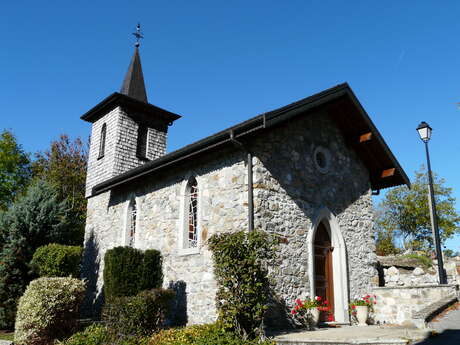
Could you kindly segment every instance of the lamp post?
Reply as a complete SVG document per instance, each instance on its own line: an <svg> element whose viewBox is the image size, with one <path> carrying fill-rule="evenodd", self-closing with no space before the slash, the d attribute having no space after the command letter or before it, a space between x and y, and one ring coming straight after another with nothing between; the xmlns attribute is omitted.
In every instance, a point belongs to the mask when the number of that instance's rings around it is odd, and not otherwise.
<svg viewBox="0 0 460 345"><path fill-rule="evenodd" d="M430 214L431 224L436 251L436 255L438 264L438 270L439 280L440 284L447 284L447 280L444 269L441 247L440 242L439 232L437 219L436 206L434 195L432 174L431 169L428 146L428 142L431 137L432 128L424 121L419 124L417 130L423 143L424 142L426 151L427 165L429 198Z"/></svg>

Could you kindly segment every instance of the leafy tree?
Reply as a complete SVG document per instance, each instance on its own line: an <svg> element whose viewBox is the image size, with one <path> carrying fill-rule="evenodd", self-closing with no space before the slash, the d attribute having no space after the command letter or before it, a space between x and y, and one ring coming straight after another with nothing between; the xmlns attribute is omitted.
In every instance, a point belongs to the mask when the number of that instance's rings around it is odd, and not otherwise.
<svg viewBox="0 0 460 345"><path fill-rule="evenodd" d="M30 162L28 156L17 142L12 132L5 129L0 135L0 210L6 210L18 194L23 190L30 180Z"/></svg>
<svg viewBox="0 0 460 345"><path fill-rule="evenodd" d="M27 285L34 277L30 269L29 264L36 249L45 244L52 242L66 244L71 241L71 225L69 221L69 213L66 202L59 201L58 194L54 187L47 182L38 180L29 187L25 195L19 197L8 210L0 214L0 227L2 236L0 246L0 328L10 328L14 322L17 301Z"/></svg>
<svg viewBox="0 0 460 345"><path fill-rule="evenodd" d="M377 226L386 232L402 239L405 247L409 247L415 250L433 250L433 242L427 191L428 180L426 172L423 166L419 170L415 172L415 177L410 190L405 186L396 187L386 193L385 197L378 207L378 213ZM433 173L434 189L441 242L451 237L455 234L460 232L460 218L455 208L455 199L452 195L452 188L445 187L445 180Z"/></svg>
<svg viewBox="0 0 460 345"><path fill-rule="evenodd" d="M61 201L66 200L71 213L70 218L74 226L74 240L73 244L80 246L83 240L86 212L85 185L88 153L87 147L79 137L72 141L67 135L63 134L58 140L52 142L49 151L35 153L36 158L32 166L34 177L44 180L55 186L58 192L58 196Z"/></svg>

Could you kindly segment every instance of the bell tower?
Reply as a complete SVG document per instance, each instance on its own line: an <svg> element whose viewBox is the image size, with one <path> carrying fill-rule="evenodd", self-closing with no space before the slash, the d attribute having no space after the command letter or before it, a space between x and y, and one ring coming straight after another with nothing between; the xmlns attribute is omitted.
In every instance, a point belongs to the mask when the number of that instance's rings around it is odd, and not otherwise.
<svg viewBox="0 0 460 345"><path fill-rule="evenodd" d="M139 41L142 37L139 23L135 34L136 40L134 52L120 91L113 93L83 115L81 119L92 124L86 183L86 197L91 197L93 187L99 184L164 155L166 151L167 128L181 116L148 103L139 50Z"/></svg>

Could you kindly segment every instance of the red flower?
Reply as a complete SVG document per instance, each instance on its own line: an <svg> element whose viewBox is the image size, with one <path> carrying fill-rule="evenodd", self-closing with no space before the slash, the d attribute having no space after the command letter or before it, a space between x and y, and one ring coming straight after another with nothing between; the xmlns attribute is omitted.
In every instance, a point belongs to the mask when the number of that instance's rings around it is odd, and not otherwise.
<svg viewBox="0 0 460 345"><path fill-rule="evenodd" d="M354 305L352 305L351 308L354 309L357 307Z"/></svg>
<svg viewBox="0 0 460 345"><path fill-rule="evenodd" d="M298 312L297 311L293 309L291 312L292 315L294 315Z"/></svg>
<svg viewBox="0 0 460 345"><path fill-rule="evenodd" d="M329 314L327 318L328 321L331 322L335 321L334 316L331 314Z"/></svg>
<svg viewBox="0 0 460 345"><path fill-rule="evenodd" d="M298 306L297 304L294 308L294 310L298 311L300 308L299 304Z"/></svg>
<svg viewBox="0 0 460 345"><path fill-rule="evenodd" d="M328 301L326 299L324 302L324 305L328 305Z"/></svg>
<svg viewBox="0 0 460 345"><path fill-rule="evenodd" d="M321 301L321 297L319 296L317 296L315 297L316 301Z"/></svg>
<svg viewBox="0 0 460 345"><path fill-rule="evenodd" d="M297 305L302 306L302 301L298 298L296 301Z"/></svg>

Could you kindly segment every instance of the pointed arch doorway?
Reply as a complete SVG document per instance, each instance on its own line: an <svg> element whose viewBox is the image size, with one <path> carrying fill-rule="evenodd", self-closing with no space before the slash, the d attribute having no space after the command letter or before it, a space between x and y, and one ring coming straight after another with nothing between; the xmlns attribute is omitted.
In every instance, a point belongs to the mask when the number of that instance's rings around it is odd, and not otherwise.
<svg viewBox="0 0 460 345"><path fill-rule="evenodd" d="M333 257L332 255L333 249L330 236L325 225L321 222L317 228L314 241L314 273L315 295L321 297L323 301L327 300L331 309L331 313L334 314L334 296L333 273Z"/></svg>
<svg viewBox="0 0 460 345"><path fill-rule="evenodd" d="M349 289L347 267L347 258L345 242L337 220L333 213L326 208L322 208L316 215L312 224L307 238L308 258L308 273L310 289L310 294L313 298L316 295L328 299L336 322L343 323L349 323L348 307L349 299Z"/></svg>

